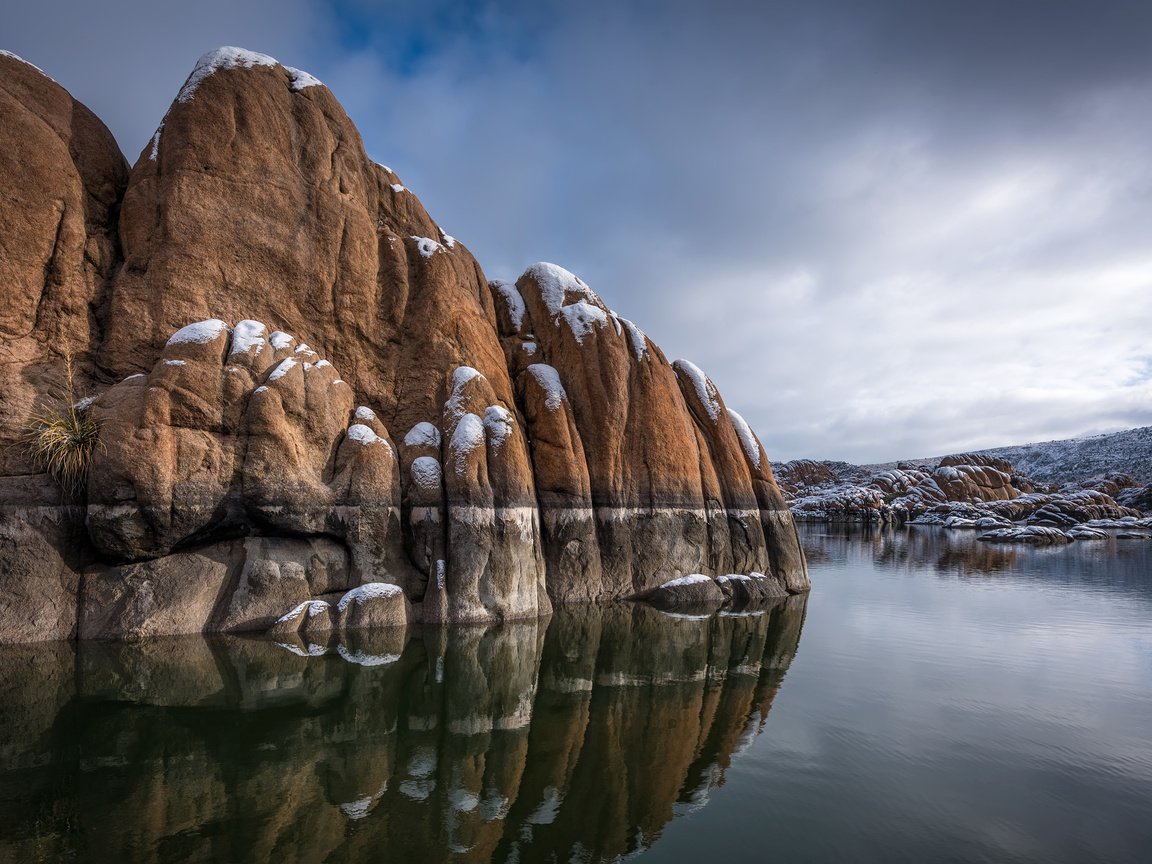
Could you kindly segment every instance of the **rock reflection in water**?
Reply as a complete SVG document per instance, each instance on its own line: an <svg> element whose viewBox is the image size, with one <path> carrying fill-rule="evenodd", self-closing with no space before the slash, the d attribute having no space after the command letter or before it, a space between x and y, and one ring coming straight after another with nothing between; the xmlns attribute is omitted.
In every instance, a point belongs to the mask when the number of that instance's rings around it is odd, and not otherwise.
<svg viewBox="0 0 1152 864"><path fill-rule="evenodd" d="M384 630L340 646L284 645L258 640L182 638L127 644L5 646L0 655L0 860L185 861L234 860L329 861L521 861L610 859L649 846L676 814L704 805L734 756L761 731L777 688L797 648L806 598L798 595L759 610L696 619L671 617L640 606L560 610L550 622L418 631L407 639Z"/></svg>
<svg viewBox="0 0 1152 864"><path fill-rule="evenodd" d="M899 569L918 570L926 566L932 567L938 572L958 575L998 573L1013 570L1017 565L1020 548L1011 546L995 546L977 541L977 531L915 526L900 526L821 525L817 527L809 525L800 532L802 539L812 540L803 547L810 563L819 564L835 560L850 562L866 554L870 563L888 570Z"/></svg>
<svg viewBox="0 0 1152 864"><path fill-rule="evenodd" d="M1037 547L1024 544L988 544L978 540L979 531L928 526L873 526L802 523L799 532L807 560L814 569L846 565L914 575L928 568L941 577L985 581L990 576L1052 585L1075 586L1080 590L1099 590L1113 594L1119 591L1144 599L1152 596L1144 543L1109 537L1098 540L1079 540L1066 545Z"/></svg>

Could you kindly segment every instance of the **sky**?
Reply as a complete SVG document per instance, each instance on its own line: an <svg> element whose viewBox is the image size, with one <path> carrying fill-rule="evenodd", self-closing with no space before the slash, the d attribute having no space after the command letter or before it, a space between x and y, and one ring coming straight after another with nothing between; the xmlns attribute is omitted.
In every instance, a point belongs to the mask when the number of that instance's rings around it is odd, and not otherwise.
<svg viewBox="0 0 1152 864"><path fill-rule="evenodd" d="M489 278L515 279L533 261L553 261L583 277L619 314L636 321L671 359L687 357L710 374L726 400L753 425L773 461L804 457L872 463L1152 425L1152 4L1143 0L810 0L746 2L465 2L370 0L199 0L194 5L116 0L1 2L0 46L40 66L101 117L134 162L199 56L220 45L240 45L309 71L330 87L360 129L370 156L394 168L444 228L471 248Z"/></svg>

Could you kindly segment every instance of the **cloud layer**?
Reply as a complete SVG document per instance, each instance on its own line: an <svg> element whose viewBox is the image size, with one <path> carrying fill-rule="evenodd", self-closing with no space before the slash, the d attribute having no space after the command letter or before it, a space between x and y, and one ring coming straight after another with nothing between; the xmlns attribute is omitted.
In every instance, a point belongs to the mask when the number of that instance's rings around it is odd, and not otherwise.
<svg viewBox="0 0 1152 864"><path fill-rule="evenodd" d="M973 2L604 3L430 3L287 0L242 5L208 0L174 18L144 3L54 4L8 12L3 46L42 66L107 121L131 159L140 151L198 55L219 44L242 44L313 72L332 88L360 127L371 155L395 168L448 230L470 246L491 277L513 278L532 260L552 260L582 275L621 313L641 324L668 354L701 364L757 430L772 456L884 460L1152 424L1152 251L1146 240L1151 215L1152 59L1144 43L1152 12L1147 3Z"/></svg>

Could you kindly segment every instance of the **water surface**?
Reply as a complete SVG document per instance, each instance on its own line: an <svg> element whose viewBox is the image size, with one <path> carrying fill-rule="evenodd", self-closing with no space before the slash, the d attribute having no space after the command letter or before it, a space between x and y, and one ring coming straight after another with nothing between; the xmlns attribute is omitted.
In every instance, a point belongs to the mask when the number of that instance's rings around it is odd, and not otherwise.
<svg viewBox="0 0 1152 864"><path fill-rule="evenodd" d="M865 532L810 525L802 531L815 585L812 594L735 615L675 617L632 605L560 611L550 622L374 634L331 647L244 639L166 639L134 644L41 645L0 648L0 861L599 861L637 854L646 861L1040 861L1144 861L1152 848L1152 543L1108 541L1047 550L979 544L971 533L926 528Z"/></svg>

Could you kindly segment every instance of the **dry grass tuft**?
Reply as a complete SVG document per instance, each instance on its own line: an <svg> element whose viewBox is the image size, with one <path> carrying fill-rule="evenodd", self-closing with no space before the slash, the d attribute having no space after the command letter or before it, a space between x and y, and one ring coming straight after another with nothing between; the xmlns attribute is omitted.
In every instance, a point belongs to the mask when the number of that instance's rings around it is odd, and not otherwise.
<svg viewBox="0 0 1152 864"><path fill-rule="evenodd" d="M100 423L92 417L86 401L77 402L75 398L72 356L68 354L64 356L67 390L65 404L49 409L44 409L30 420L25 430L24 441L30 456L38 467L50 475L68 492L77 495L84 491L89 467L99 441Z"/></svg>

